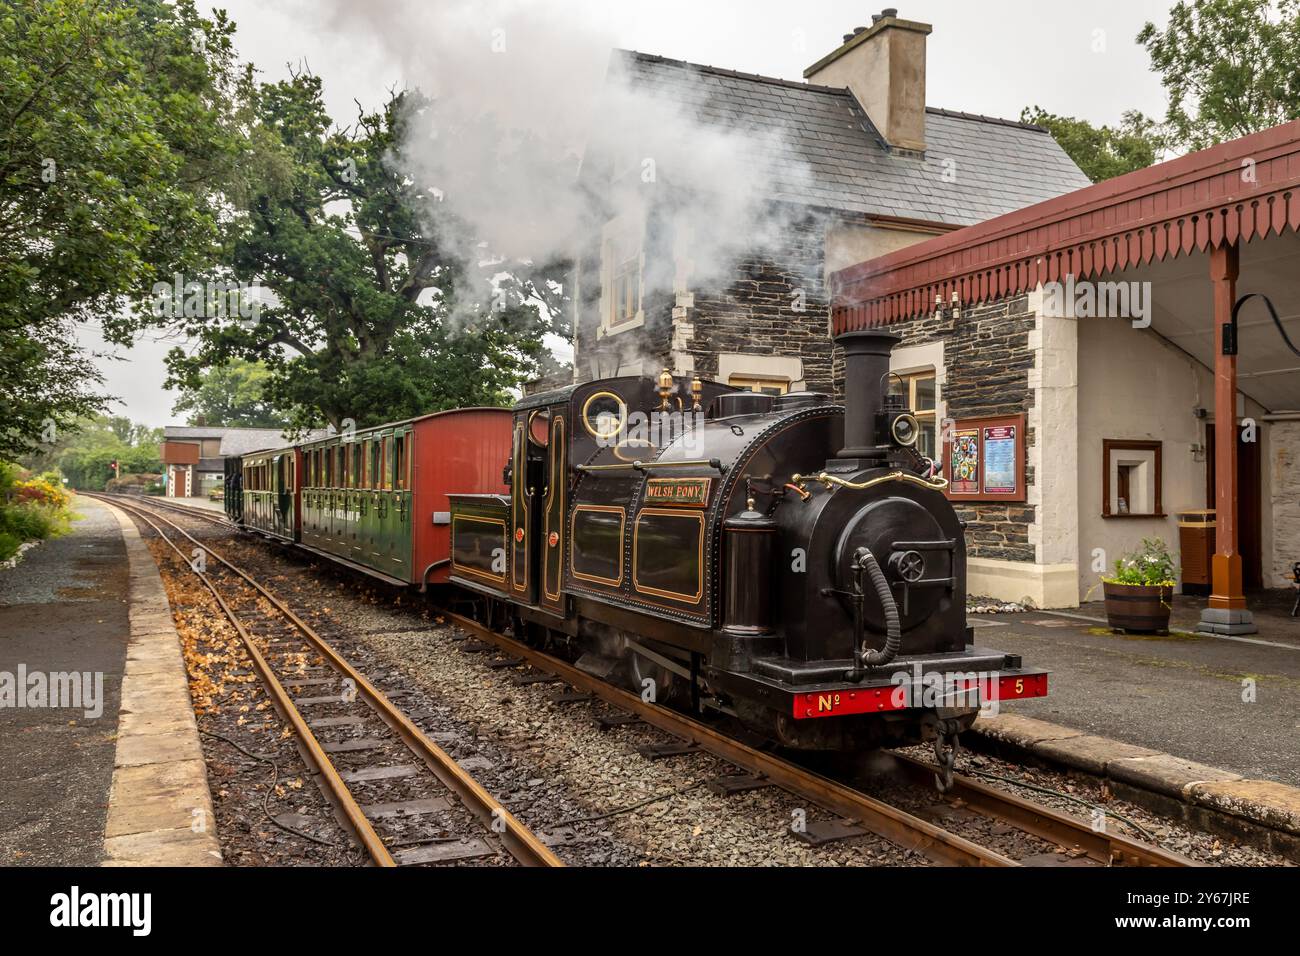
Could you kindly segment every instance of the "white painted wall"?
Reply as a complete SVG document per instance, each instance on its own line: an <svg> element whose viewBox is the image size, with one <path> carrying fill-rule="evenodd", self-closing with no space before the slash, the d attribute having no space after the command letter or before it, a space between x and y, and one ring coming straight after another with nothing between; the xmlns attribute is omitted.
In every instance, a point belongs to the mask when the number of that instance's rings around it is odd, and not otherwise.
<svg viewBox="0 0 1300 956"><path fill-rule="evenodd" d="M1206 463L1193 457L1192 445L1204 443L1204 428L1213 421L1194 418L1194 407L1214 408L1213 372L1149 330L1135 329L1127 319L1078 319L1078 556L1081 600L1100 598L1100 574L1093 570L1095 548L1104 551L1107 570L1122 553L1138 546L1144 537L1161 537L1176 555L1178 546L1177 512L1205 507ZM1162 440L1163 487L1162 506L1167 518L1102 518L1102 443L1105 439ZM1271 481L1267 474L1262 476L1263 542L1264 563L1272 552L1269 513ZM1261 462L1269 461L1268 426L1261 427ZM1247 399L1244 411L1258 420L1264 410Z"/></svg>
<svg viewBox="0 0 1300 956"><path fill-rule="evenodd" d="M1265 583L1277 587L1288 587L1292 583L1289 577L1293 563L1300 560L1300 420L1272 422L1268 427L1269 437L1268 455L1265 461L1266 480L1271 482L1272 541L1265 551ZM1269 512L1270 501L1264 498L1266 524ZM1270 570L1272 581L1267 580Z"/></svg>

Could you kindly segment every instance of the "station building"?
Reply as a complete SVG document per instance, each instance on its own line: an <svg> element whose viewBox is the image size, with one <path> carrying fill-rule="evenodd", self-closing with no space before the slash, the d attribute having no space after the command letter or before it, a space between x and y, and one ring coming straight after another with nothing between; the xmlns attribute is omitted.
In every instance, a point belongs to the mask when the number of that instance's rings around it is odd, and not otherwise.
<svg viewBox="0 0 1300 956"><path fill-rule="evenodd" d="M1255 587L1287 587L1300 553L1300 360L1286 346L1261 299L1245 304L1238 325L1239 355L1223 355L1222 338L1239 294L1267 293L1292 341L1300 341L1296 283L1300 202L1300 124L1291 124L1093 186L1044 129L925 106L925 41L932 28L885 11L806 71L801 84L631 53L620 54L624 74L704 121L751 133L772 174L772 205L781 207L787 243L736 256L730 274L702 279L693 267L692 236L671 204L650 204L642 218L611 217L578 261L575 279L575 381L670 369L770 393L806 389L839 394L840 364L829 333L887 324L903 338L894 356L895 383L921 418L923 452L945 460L958 510L966 521L971 593L1056 609L1100 598L1100 575L1144 538L1160 537L1174 550L1186 588L1210 592L1206 626L1237 634L1253 630L1244 592ZM637 166L589 156L583 174L595 191L615 189ZM1205 554L1180 553L1185 525L1195 525Z"/></svg>
<svg viewBox="0 0 1300 956"><path fill-rule="evenodd" d="M1254 631L1245 594L1252 587L1289 588L1300 553L1300 351L1300 122L1294 122L1101 183L851 267L836 275L831 331L887 326L904 337L893 361L902 368L922 364L936 371L938 419L947 423L950 493L967 519L972 591L1059 608L1100 597L1099 576L1121 554L1156 536L1177 552L1187 526L1207 525L1211 557L1180 553L1181 574L1209 585L1202 627L1222 634ZM963 484L951 470L968 450L977 463ZM1007 451L1014 467L1001 469L991 458ZM1012 442L998 429L1020 424Z"/></svg>
<svg viewBox="0 0 1300 956"><path fill-rule="evenodd" d="M169 497L205 497L223 486L225 458L263 449L281 447L291 443L280 429L268 429L200 426L167 426L164 430L164 441L160 449L165 471L165 494Z"/></svg>

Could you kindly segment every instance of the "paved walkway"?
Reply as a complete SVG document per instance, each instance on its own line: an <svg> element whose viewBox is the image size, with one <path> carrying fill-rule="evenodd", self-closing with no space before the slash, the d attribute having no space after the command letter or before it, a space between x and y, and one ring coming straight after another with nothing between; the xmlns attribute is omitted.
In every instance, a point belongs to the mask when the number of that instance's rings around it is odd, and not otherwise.
<svg viewBox="0 0 1300 956"><path fill-rule="evenodd" d="M101 504L77 497L74 507L82 517L71 534L30 549L16 569L0 570L0 682L16 679L22 666L28 675L76 671L102 675L103 699L99 716L86 717L84 707L0 708L0 865L97 865L102 861L109 789L113 778L120 695L129 632L127 596L128 572L125 548L117 520Z"/></svg>
<svg viewBox="0 0 1300 956"><path fill-rule="evenodd" d="M1085 618L1105 618L1101 604L1086 605L1077 612L971 616L977 644L1022 655L1026 666L1051 670L1048 698L1005 703L1004 710L1182 757L1251 777L1300 786L1300 620L1288 617L1292 597L1277 592L1252 602L1262 632L1247 639L1174 633L1166 637L1113 634L1104 624ZM1194 625L1201 604L1179 597L1173 614L1174 627Z"/></svg>

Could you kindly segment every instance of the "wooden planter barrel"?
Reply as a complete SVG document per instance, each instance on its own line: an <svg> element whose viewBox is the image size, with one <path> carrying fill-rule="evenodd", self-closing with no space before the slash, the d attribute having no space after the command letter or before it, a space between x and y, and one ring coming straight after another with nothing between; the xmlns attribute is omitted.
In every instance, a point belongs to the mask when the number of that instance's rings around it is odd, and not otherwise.
<svg viewBox="0 0 1300 956"><path fill-rule="evenodd" d="M1172 603L1172 587L1130 585L1104 582L1105 607L1109 626L1130 632L1147 633L1167 631L1169 623Z"/></svg>

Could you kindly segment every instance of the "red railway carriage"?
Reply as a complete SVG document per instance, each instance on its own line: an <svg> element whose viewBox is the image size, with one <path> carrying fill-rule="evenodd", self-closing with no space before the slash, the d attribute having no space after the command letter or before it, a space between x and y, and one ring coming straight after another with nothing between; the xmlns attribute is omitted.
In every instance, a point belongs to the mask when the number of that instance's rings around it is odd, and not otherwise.
<svg viewBox="0 0 1300 956"><path fill-rule="evenodd" d="M302 446L301 546L398 585L442 583L448 580L450 511L447 493L471 488L481 493L505 492L502 469L510 454L511 412L505 409L475 408L448 411L332 437Z"/></svg>

